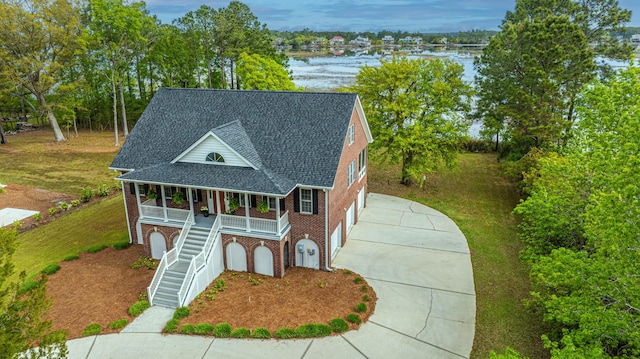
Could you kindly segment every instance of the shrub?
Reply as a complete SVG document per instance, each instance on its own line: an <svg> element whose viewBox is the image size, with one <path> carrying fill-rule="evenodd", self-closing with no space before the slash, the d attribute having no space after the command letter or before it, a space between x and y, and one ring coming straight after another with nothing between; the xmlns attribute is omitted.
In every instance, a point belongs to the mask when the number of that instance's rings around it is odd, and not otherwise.
<svg viewBox="0 0 640 359"><path fill-rule="evenodd" d="M34 220L38 222L42 220L42 214L38 213L37 213L32 216L32 217Z"/></svg>
<svg viewBox="0 0 640 359"><path fill-rule="evenodd" d="M351 313L346 316L346 320L351 323L358 324L358 325L361 324L361 320L360 316L354 313Z"/></svg>
<svg viewBox="0 0 640 359"><path fill-rule="evenodd" d="M180 307L176 309L173 315L173 319L177 319L177 320L185 318L189 316L190 314L190 309L187 307Z"/></svg>
<svg viewBox="0 0 640 359"><path fill-rule="evenodd" d="M179 324L179 320L177 319L170 319L166 324L164 330L165 333L176 333Z"/></svg>
<svg viewBox="0 0 640 359"><path fill-rule="evenodd" d="M367 305L365 303L361 302L357 304L355 308L356 312L361 313L363 313L367 311Z"/></svg>
<svg viewBox="0 0 640 359"><path fill-rule="evenodd" d="M346 271L345 269L343 273L346 275L348 275L352 274L352 271L351 271L347 269Z"/></svg>
<svg viewBox="0 0 640 359"><path fill-rule="evenodd" d="M82 333L82 336L88 336L100 334L102 330L102 327L97 323L93 323L86 327Z"/></svg>
<svg viewBox="0 0 640 359"><path fill-rule="evenodd" d="M42 269L41 273L49 275L51 275L57 272L61 267L59 264L55 263L54 264L50 264L46 266L46 267Z"/></svg>
<svg viewBox="0 0 640 359"><path fill-rule="evenodd" d="M294 330L289 328L284 327L279 329L275 331L274 336L275 338L284 339L288 339L295 338L296 334Z"/></svg>
<svg viewBox="0 0 640 359"><path fill-rule="evenodd" d="M0 194L1 194L5 193L5 189L1 187L0 188Z"/></svg>
<svg viewBox="0 0 640 359"><path fill-rule="evenodd" d="M191 324L187 324L180 328L179 332L182 334L186 334L190 335L195 334L195 327Z"/></svg>
<svg viewBox="0 0 640 359"><path fill-rule="evenodd" d="M55 215L57 213L57 209L54 207L52 207L48 209L48 214L51 216Z"/></svg>
<svg viewBox="0 0 640 359"><path fill-rule="evenodd" d="M214 334L216 337L223 338L227 338L231 335L232 329L230 324L225 322L224 322L217 324L214 329Z"/></svg>
<svg viewBox="0 0 640 359"><path fill-rule="evenodd" d="M124 327L127 325L128 321L128 320L124 318L110 323L109 323L108 327L111 329L115 329L114 330L123 328Z"/></svg>
<svg viewBox="0 0 640 359"><path fill-rule="evenodd" d="M250 337L251 333L249 329L247 328L237 328L231 332L231 337L234 338L246 338Z"/></svg>
<svg viewBox="0 0 640 359"><path fill-rule="evenodd" d="M127 249L130 245L129 241L125 241L121 242L115 243L112 245L114 249L118 250L122 250Z"/></svg>
<svg viewBox="0 0 640 359"><path fill-rule="evenodd" d="M74 260L79 259L79 256L76 254L70 254L72 255L68 255L62 259L64 260L62 261L70 261Z"/></svg>
<svg viewBox="0 0 640 359"><path fill-rule="evenodd" d="M333 331L337 333L341 333L347 331L349 328L349 326L345 320L341 318L335 318L330 321L330 325Z"/></svg>
<svg viewBox="0 0 640 359"><path fill-rule="evenodd" d="M357 284L361 284L363 282L362 278L358 277L355 277L354 279L354 283Z"/></svg>
<svg viewBox="0 0 640 359"><path fill-rule="evenodd" d="M78 207L79 203L80 205L80 200L74 199L76 200L72 200L71 202L71 206L74 207Z"/></svg>
<svg viewBox="0 0 640 359"><path fill-rule="evenodd" d="M59 201L58 206L59 208L64 211L68 210L69 206L69 204L64 201L60 202Z"/></svg>
<svg viewBox="0 0 640 359"><path fill-rule="evenodd" d="M138 301L133 305L129 308L128 312L132 317L136 317L140 315L143 312L150 307L150 303L147 301Z"/></svg>
<svg viewBox="0 0 640 359"><path fill-rule="evenodd" d="M368 291L368 287L366 285L362 285L361 287L361 291L363 292L367 292Z"/></svg>
<svg viewBox="0 0 640 359"><path fill-rule="evenodd" d="M153 259L153 258L145 256L140 256L131 266L131 268L136 269L143 267L147 268L148 269L156 269L158 265L158 262Z"/></svg>
<svg viewBox="0 0 640 359"><path fill-rule="evenodd" d="M208 335L214 332L214 327L212 324L206 323L202 323L194 326L194 330L195 334L200 335Z"/></svg>
<svg viewBox="0 0 640 359"><path fill-rule="evenodd" d="M260 328L257 328L253 331L252 336L253 338L264 339L270 339L271 337L271 332L267 329L262 327L258 327Z"/></svg>
<svg viewBox="0 0 640 359"><path fill-rule="evenodd" d="M98 196L103 197L108 196L110 191L110 186L106 184L101 184L96 188L95 192Z"/></svg>
<svg viewBox="0 0 640 359"><path fill-rule="evenodd" d="M24 294L36 288L40 285L40 281L36 280L28 280L24 282L20 288L19 291L20 294Z"/></svg>
<svg viewBox="0 0 640 359"><path fill-rule="evenodd" d="M370 297L367 295L363 295L362 300L365 301L370 301Z"/></svg>
<svg viewBox="0 0 640 359"><path fill-rule="evenodd" d="M88 202L93 196L93 190L92 190L89 188L85 188L81 190L80 195L80 201L84 203Z"/></svg>
<svg viewBox="0 0 640 359"><path fill-rule="evenodd" d="M88 248L87 251L89 253L95 253L100 251L108 247L106 246L108 245L102 244L98 245L96 245Z"/></svg>

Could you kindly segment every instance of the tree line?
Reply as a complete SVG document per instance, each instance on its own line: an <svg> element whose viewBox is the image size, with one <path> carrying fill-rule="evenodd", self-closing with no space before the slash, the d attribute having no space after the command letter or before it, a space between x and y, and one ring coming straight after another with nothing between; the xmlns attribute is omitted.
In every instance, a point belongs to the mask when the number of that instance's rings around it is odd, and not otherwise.
<svg viewBox="0 0 640 359"><path fill-rule="evenodd" d="M70 0L8 0L0 3L0 67L3 77L0 87L3 106L19 109L40 115L53 129L55 141L65 140L61 127L111 128L114 132L116 145L121 134L127 136L131 120L137 119L158 87L218 88L223 89L268 89L272 86L295 89L286 70L288 58L277 53L271 44L271 36L267 27L259 22L247 5L234 0L226 7L215 9L205 5L165 25L147 11L144 2L132 2L125 0L88 0L78 4ZM266 78L257 79L249 68L266 68Z"/></svg>

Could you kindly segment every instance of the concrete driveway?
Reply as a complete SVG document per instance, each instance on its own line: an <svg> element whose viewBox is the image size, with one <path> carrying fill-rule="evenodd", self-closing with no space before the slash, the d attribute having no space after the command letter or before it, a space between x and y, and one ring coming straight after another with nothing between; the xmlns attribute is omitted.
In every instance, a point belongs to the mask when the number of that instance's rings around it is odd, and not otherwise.
<svg viewBox="0 0 640 359"><path fill-rule="evenodd" d="M138 358L143 357L166 358L353 358L469 358L473 342L475 326L475 293L470 255L466 239L454 222L439 212L420 204L399 198L369 193L366 207L349 234L347 244L339 251L334 264L338 267L349 268L364 276L379 296L375 313L359 330L328 338L296 340L239 340L159 334L167 320L171 318L172 310L156 307L149 309L120 333L83 338L69 341L70 358Z"/></svg>

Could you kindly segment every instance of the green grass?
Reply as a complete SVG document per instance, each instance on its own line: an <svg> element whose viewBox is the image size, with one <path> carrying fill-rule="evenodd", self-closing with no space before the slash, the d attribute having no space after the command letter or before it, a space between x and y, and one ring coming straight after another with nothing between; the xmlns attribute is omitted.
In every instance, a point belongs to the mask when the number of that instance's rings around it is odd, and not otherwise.
<svg viewBox="0 0 640 359"><path fill-rule="evenodd" d="M399 166L382 165L370 160L368 179L370 191L407 198L427 205L449 216L461 229L469 243L474 274L477 308L475 340L471 358L487 358L491 349L502 353L508 345L529 358L547 358L550 354L544 349L540 338L543 332L542 318L525 309L522 301L527 298L530 288L528 273L517 256L522 246L517 236L517 219L510 213L519 200L513 184L502 176L500 166L493 154L462 154L456 170L429 177L422 191L417 186L407 187L399 184Z"/></svg>
<svg viewBox="0 0 640 359"><path fill-rule="evenodd" d="M32 276L38 274L45 263L59 262L70 255L82 252L93 246L114 244L128 239L128 234L123 203L122 195L117 195L91 204L79 211L73 212L46 225L20 234L18 238L18 246L13 258L17 273L23 270L27 271L27 276Z"/></svg>

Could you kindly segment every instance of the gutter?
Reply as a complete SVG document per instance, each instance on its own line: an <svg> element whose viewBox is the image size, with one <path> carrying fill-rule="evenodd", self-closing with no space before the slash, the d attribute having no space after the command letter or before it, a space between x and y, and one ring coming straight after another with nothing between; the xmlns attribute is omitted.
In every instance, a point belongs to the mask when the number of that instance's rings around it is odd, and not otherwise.
<svg viewBox="0 0 640 359"><path fill-rule="evenodd" d="M329 204L328 206L329 193L327 190L323 190L325 194L325 269L330 272L332 271L328 264L329 264L329 260L328 259L331 254L329 252L329 240L328 235L329 225L328 221L329 217Z"/></svg>

